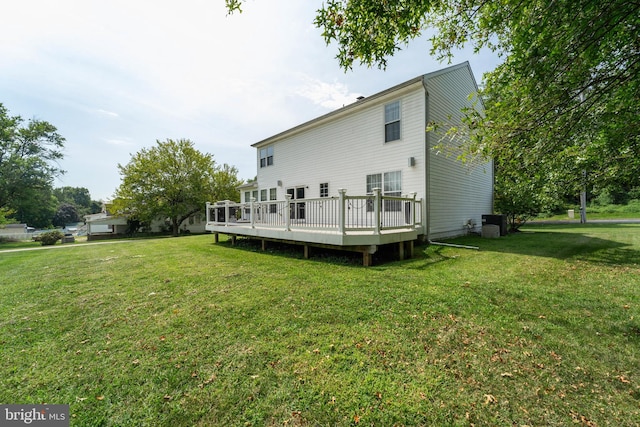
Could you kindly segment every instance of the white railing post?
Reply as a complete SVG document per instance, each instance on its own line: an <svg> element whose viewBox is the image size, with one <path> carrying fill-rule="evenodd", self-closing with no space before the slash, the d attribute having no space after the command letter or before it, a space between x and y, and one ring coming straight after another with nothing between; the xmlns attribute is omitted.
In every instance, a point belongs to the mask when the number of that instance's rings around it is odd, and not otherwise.
<svg viewBox="0 0 640 427"><path fill-rule="evenodd" d="M374 232L376 235L380 234L381 222L381 188L373 188L374 198L374 218L375 222L374 227Z"/></svg>
<svg viewBox="0 0 640 427"><path fill-rule="evenodd" d="M225 226L228 226L230 221L230 217L229 215L230 211L229 200L226 200L225 203Z"/></svg>
<svg viewBox="0 0 640 427"><path fill-rule="evenodd" d="M255 218L254 213L256 197L251 197L250 200L250 220L251 228L255 228Z"/></svg>
<svg viewBox="0 0 640 427"><path fill-rule="evenodd" d="M290 194L286 194L287 208L285 214L285 229L286 231L290 231L291 217L291 208L292 210L291 201L291 196Z"/></svg>
<svg viewBox="0 0 640 427"><path fill-rule="evenodd" d="M345 232L346 204L346 189L341 188L338 189L339 197L339 232L344 235Z"/></svg>
<svg viewBox="0 0 640 427"><path fill-rule="evenodd" d="M416 201L417 193L413 192L409 194L412 199L411 206L412 213L411 211L411 217L412 221L411 228L415 230L416 210Z"/></svg>
<svg viewBox="0 0 640 427"><path fill-rule="evenodd" d="M206 223L209 223L210 221L210 208L211 204L210 202L206 202Z"/></svg>

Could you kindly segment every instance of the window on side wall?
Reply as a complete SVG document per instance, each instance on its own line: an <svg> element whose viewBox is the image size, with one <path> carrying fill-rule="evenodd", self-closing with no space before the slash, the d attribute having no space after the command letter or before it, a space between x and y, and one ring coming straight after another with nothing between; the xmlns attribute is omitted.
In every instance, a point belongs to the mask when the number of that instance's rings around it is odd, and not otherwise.
<svg viewBox="0 0 640 427"><path fill-rule="evenodd" d="M384 182L383 195L388 196L401 197L402 187L401 171L390 172L384 173L383 180ZM401 211L401 201L397 200L385 200L385 205L384 207L386 211Z"/></svg>
<svg viewBox="0 0 640 427"><path fill-rule="evenodd" d="M378 188L382 189L382 174L370 174L372 175L367 175L366 180L366 194L372 196L374 188ZM367 198L367 212L371 212L374 211L374 198Z"/></svg>
<svg viewBox="0 0 640 427"><path fill-rule="evenodd" d="M267 191L266 189L262 189L261 191L260 189L260 201L266 201L267 199Z"/></svg>
<svg viewBox="0 0 640 427"><path fill-rule="evenodd" d="M401 171L394 171L381 174L375 174L367 175L366 187L367 195L373 195L373 188L380 188L383 196L389 196L400 197L402 190L402 176ZM401 211L401 201L393 200L384 200L384 211ZM374 200L373 197L367 199L367 211L371 213L374 209Z"/></svg>
<svg viewBox="0 0 640 427"><path fill-rule="evenodd" d="M319 193L321 198L325 197L329 197L329 184L327 183L320 183Z"/></svg>
<svg viewBox="0 0 640 427"><path fill-rule="evenodd" d="M273 146L267 146L269 147L262 148L259 150L260 156L260 168L265 167L273 165L273 162L274 150Z"/></svg>
<svg viewBox="0 0 640 427"><path fill-rule="evenodd" d="M270 188L269 193L269 200L274 202L277 198L277 192L276 188ZM273 214L278 212L277 211L277 204L274 203L269 205L269 213Z"/></svg>
<svg viewBox="0 0 640 427"><path fill-rule="evenodd" d="M400 112L400 101L396 101L385 105L385 143L401 139Z"/></svg>

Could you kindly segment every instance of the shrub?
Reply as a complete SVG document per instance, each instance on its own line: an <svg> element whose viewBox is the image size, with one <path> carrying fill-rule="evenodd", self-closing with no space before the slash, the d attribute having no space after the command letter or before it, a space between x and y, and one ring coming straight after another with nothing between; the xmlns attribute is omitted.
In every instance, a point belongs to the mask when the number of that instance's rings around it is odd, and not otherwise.
<svg viewBox="0 0 640 427"><path fill-rule="evenodd" d="M38 236L33 240L40 241L42 246L49 245L54 245L57 241L62 239L65 235L63 233L57 230L49 231L50 232L43 233Z"/></svg>

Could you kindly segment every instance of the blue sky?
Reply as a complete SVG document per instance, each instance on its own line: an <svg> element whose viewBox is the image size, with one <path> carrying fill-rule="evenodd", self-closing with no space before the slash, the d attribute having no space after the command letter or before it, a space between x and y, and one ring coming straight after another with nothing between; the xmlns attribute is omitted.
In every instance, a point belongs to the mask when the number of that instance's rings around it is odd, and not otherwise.
<svg viewBox="0 0 640 427"><path fill-rule="evenodd" d="M120 182L117 164L127 164L132 154L161 140L184 138L192 140L199 151L212 153L218 164L226 163L238 167L240 179L252 179L256 173L255 153L251 144L352 102L360 95L368 96L425 73L447 66L430 57L428 39L417 39L388 61L387 70L361 67L345 72L338 65L335 46L326 46L319 31L312 22L321 2L308 0L259 0L246 2L244 13L227 16L223 0L160 0L152 1L111 0L107 2L80 0L21 0L3 3L0 30L0 102L14 115L45 120L53 124L66 139L65 157L60 166L67 171L53 186L87 187L94 199L110 199ZM469 48L456 53L453 63L469 61L479 84L484 72L491 71L500 61L490 51L474 55Z"/></svg>

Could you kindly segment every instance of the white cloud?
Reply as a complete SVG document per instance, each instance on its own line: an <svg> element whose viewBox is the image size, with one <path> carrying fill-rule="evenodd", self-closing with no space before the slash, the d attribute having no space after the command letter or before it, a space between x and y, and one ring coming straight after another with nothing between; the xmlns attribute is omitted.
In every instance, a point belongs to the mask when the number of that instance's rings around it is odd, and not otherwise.
<svg viewBox="0 0 640 427"><path fill-rule="evenodd" d="M346 84L337 81L329 82L325 82L303 74L300 79L301 81L295 93L303 97L324 108L334 110L356 101L357 97L362 95L359 93L350 91Z"/></svg>

